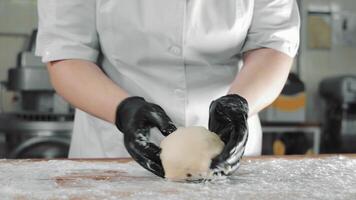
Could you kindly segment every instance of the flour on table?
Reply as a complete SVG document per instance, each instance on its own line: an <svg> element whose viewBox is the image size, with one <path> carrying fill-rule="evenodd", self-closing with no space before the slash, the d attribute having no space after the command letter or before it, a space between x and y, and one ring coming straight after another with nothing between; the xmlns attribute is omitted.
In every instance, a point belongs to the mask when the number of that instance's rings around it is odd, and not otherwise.
<svg viewBox="0 0 356 200"><path fill-rule="evenodd" d="M170 182L156 176L144 169L135 162L120 163L115 161L76 161L62 160L44 161L0 160L0 200L27 199L34 200L51 199L65 200L76 199L94 200L98 199L143 200L151 199L160 200L179 200L184 199L199 200L203 199L210 200L220 199L224 200L239 199L246 199L303 200L336 199L356 199L356 159L335 156L326 158L294 160L276 159L243 159L239 170L231 176L223 179L200 183L192 183Z"/></svg>

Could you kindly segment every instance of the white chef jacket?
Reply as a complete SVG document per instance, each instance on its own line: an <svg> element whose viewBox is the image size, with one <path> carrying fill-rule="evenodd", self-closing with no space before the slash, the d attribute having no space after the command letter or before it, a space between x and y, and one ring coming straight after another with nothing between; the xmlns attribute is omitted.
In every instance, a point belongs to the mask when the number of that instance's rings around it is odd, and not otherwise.
<svg viewBox="0 0 356 200"><path fill-rule="evenodd" d="M199 125L207 127L209 106L212 100L227 94L230 85L238 72L240 54L246 51L265 47L274 49L293 57L298 50L300 20L297 6L295 0L38 0L39 26L36 55L42 56L43 62L67 59L81 59L96 62L101 51L102 55L101 68L113 81L132 95L142 96L148 101L160 105L178 126L188 126ZM113 125L77 109L69 157L123 157L128 156L123 144L122 134ZM257 155L261 153L261 128L257 115L249 119L249 135L245 155Z"/></svg>

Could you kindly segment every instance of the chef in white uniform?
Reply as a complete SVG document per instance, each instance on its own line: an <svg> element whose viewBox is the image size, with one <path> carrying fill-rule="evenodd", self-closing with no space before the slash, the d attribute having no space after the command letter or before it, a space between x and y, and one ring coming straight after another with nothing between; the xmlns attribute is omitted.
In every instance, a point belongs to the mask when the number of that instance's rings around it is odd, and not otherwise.
<svg viewBox="0 0 356 200"><path fill-rule="evenodd" d="M209 111L212 101L230 94L235 94L239 104L246 101L249 131L245 155L259 155L261 151L261 128L257 114L262 109L273 101L279 94L286 80L299 44L299 34L300 20L296 0L72 0L38 0L39 26L36 54L42 57L42 61L47 63L52 83L57 92L77 108L69 157L74 158L111 157L128 157L120 129L118 115L123 117L134 116L117 110L118 105L132 97L142 97L139 105L127 102L122 110L128 110L132 106L144 107L151 104L159 105L175 126L203 126L208 127Z"/></svg>

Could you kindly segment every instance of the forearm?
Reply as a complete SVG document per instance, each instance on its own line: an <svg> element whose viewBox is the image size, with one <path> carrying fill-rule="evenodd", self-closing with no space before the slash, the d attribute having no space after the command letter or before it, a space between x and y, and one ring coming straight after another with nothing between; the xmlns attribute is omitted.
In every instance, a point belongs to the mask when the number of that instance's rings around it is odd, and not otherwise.
<svg viewBox="0 0 356 200"><path fill-rule="evenodd" d="M239 94L247 100L249 104L249 116L255 115L264 108L272 103L277 98L284 86L293 63L293 59L283 53L270 49L258 49L245 53L243 58L244 60L244 66L233 82L229 91L230 94Z"/></svg>
<svg viewBox="0 0 356 200"><path fill-rule="evenodd" d="M104 74L98 66L91 62L80 60L63 60L54 62L48 63L47 67L49 72L52 84L58 94L59 94L74 106L82 110L106 121L113 123L115 122L116 109L119 103L129 95Z"/></svg>

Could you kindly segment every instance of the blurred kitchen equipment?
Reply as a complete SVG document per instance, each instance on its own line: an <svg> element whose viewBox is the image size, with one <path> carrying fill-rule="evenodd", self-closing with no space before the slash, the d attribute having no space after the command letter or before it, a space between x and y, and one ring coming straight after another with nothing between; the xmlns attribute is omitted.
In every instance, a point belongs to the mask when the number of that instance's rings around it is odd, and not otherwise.
<svg viewBox="0 0 356 200"><path fill-rule="evenodd" d="M34 55L37 31L33 31L28 47L26 50L18 54L18 67L9 70L7 87L9 90L16 91L20 92L22 108L21 110L36 112L41 112L67 114L72 114L71 106L55 93L53 88L50 82L48 73L46 69L45 64L42 63L40 58Z"/></svg>
<svg viewBox="0 0 356 200"><path fill-rule="evenodd" d="M264 155L297 155L314 154L318 154L318 149L315 149L314 144L315 139L313 139L312 135L307 133L299 132L276 132L273 134L263 134L262 153Z"/></svg>
<svg viewBox="0 0 356 200"><path fill-rule="evenodd" d="M323 80L320 84L319 89L320 93L322 97L326 102L324 123L323 127L324 131L324 135L325 151L339 152L343 152L347 153L356 152L355 141L356 143L356 76L346 75L342 76L332 77Z"/></svg>
<svg viewBox="0 0 356 200"><path fill-rule="evenodd" d="M305 85L295 73L290 73L286 83L279 97L268 107L260 113L262 123L263 137L263 149L262 153L265 154L284 155L299 154L319 154L321 133L320 124L306 121L306 92Z"/></svg>
<svg viewBox="0 0 356 200"><path fill-rule="evenodd" d="M304 122L306 123L294 122L295 123L287 122L262 122L263 137L262 154L267 155L281 155L304 154L319 154L320 150L321 131L320 124L318 123Z"/></svg>
<svg viewBox="0 0 356 200"><path fill-rule="evenodd" d="M286 122L290 123L295 122L305 122L306 98L305 90L305 86L303 82L299 78L295 73L291 73L288 78L287 82L278 98L267 108L261 112L260 116L262 121L267 122Z"/></svg>
<svg viewBox="0 0 356 200"><path fill-rule="evenodd" d="M0 114L0 132L4 133L6 137L6 143L7 157L14 158L49 158L66 157L68 152L74 115L74 111L69 104L56 94L50 82L48 73L44 64L42 63L40 58L34 55L37 31L33 31L27 48L18 55L17 67L9 70L8 79L6 86L8 90L17 92L17 97L20 102L19 107L15 111Z"/></svg>

